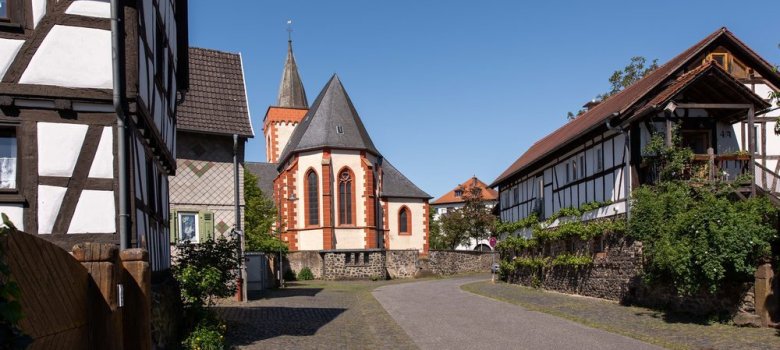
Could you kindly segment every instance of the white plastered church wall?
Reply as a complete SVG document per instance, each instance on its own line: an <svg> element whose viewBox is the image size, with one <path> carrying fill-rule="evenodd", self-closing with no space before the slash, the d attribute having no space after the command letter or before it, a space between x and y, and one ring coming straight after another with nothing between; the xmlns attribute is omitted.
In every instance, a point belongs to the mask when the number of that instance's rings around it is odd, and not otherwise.
<svg viewBox="0 0 780 350"><path fill-rule="evenodd" d="M319 184L318 188L319 202L319 221L321 226L323 222L323 199L322 195L323 191L322 174L322 151L301 153L298 157L298 169L295 175L296 200L294 204L296 208L296 229L298 229L297 238L298 239L297 246L298 250L321 250L323 246L323 230L319 228L313 229L306 229L306 202L307 198L306 177L309 169L313 169L317 174Z"/></svg>
<svg viewBox="0 0 780 350"><path fill-rule="evenodd" d="M388 222L389 249L416 249L422 251L425 244L425 238L426 234L425 229L424 220L428 214L425 211L424 201L420 200L389 198L387 200L387 208L386 218ZM399 235L399 211L404 205L410 210L411 220L411 235Z"/></svg>

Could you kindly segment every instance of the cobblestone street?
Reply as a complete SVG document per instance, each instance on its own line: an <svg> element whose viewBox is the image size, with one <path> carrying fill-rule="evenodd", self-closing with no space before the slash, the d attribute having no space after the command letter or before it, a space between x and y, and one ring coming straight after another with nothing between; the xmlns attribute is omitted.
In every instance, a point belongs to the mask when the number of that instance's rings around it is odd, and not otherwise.
<svg viewBox="0 0 780 350"><path fill-rule="evenodd" d="M397 349L416 349L414 343L371 295L371 290L383 285L400 283L396 281L379 282L363 281L339 282L309 281L290 283L286 289L269 291L259 299L243 304L232 301L225 301L219 304L218 310L228 323L228 342L240 349Z"/></svg>

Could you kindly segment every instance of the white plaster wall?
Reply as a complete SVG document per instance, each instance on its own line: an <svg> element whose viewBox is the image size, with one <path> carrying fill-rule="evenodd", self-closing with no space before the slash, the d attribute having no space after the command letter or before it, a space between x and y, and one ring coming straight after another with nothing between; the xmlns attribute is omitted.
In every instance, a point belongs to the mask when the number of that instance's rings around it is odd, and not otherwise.
<svg viewBox="0 0 780 350"><path fill-rule="evenodd" d="M298 231L297 237L298 239L298 250L322 250L324 245L323 238L323 229L314 229L312 230L304 230Z"/></svg>
<svg viewBox="0 0 780 350"><path fill-rule="evenodd" d="M0 39L0 79L2 79L15 58L18 52L24 43L24 40Z"/></svg>
<svg viewBox="0 0 780 350"><path fill-rule="evenodd" d="M40 185L38 188L38 234L48 234L52 233L53 226L59 213L62 202L67 189L64 187L59 187Z"/></svg>
<svg viewBox="0 0 780 350"><path fill-rule="evenodd" d="M423 200L405 199L395 199L391 198L387 200L388 202L388 212L386 216L388 223L389 249L415 249L423 251L425 243L425 235L424 220L428 214L425 211ZM408 207L411 213L411 223L412 235L399 235L399 226L398 217L399 211L404 204Z"/></svg>
<svg viewBox="0 0 780 350"><path fill-rule="evenodd" d="M68 233L112 233L116 232L115 215L116 215L115 208L114 191L107 191L85 190L82 193L77 205L69 228Z"/></svg>
<svg viewBox="0 0 780 350"><path fill-rule="evenodd" d="M355 202L356 220L354 224L358 226L365 226L367 221L364 205L365 196L363 196L364 180L364 172L362 168L362 163L359 151L335 150L331 152L332 167L334 174L333 179L334 183L333 187L334 191L334 197L335 223L337 226L339 222L338 211L339 206L338 197L338 181L339 173L345 166L350 168L354 174L355 192Z"/></svg>
<svg viewBox="0 0 780 350"><path fill-rule="evenodd" d="M36 28L41 19L43 18L46 13L46 8L47 0L32 0L33 23L33 28Z"/></svg>
<svg viewBox="0 0 780 350"><path fill-rule="evenodd" d="M112 71L111 32L106 30L55 25L43 41L20 79L20 83L27 84L51 85L75 88L89 88L112 89Z"/></svg>
<svg viewBox="0 0 780 350"><path fill-rule="evenodd" d="M92 165L88 176L91 178L113 178L113 167L114 163L113 150L113 127L104 127L104 128L95 158Z"/></svg>
<svg viewBox="0 0 780 350"><path fill-rule="evenodd" d="M365 249L365 231L361 228L337 228L333 231L335 231L336 244L335 245L336 249Z"/></svg>
<svg viewBox="0 0 780 350"><path fill-rule="evenodd" d="M38 167L40 176L49 176L68 177L72 176L88 127L87 125L77 124L53 123L40 122L37 124L38 154Z"/></svg>
<svg viewBox="0 0 780 350"><path fill-rule="evenodd" d="M76 0L66 9L66 14L76 15L101 18L110 18L110 2L107 0L93 1L95 0Z"/></svg>
<svg viewBox="0 0 780 350"><path fill-rule="evenodd" d="M278 150L277 148L278 153L274 155L278 158L281 155L297 124L298 123L277 123L277 134Z"/></svg>
<svg viewBox="0 0 780 350"><path fill-rule="evenodd" d="M0 206L0 213L5 214L14 226L21 231L24 231L23 209L23 205L19 204L4 204ZM5 227L5 225L0 221L0 227Z"/></svg>
<svg viewBox="0 0 780 350"><path fill-rule="evenodd" d="M301 153L298 158L298 171L295 178L296 194L297 199L294 204L296 207L296 228L305 228L306 222L306 215L305 204L307 199L306 184L306 175L311 167L317 173L319 184L319 221L321 226L324 223L323 208L322 157L322 152L318 151ZM321 250L322 245L319 246Z"/></svg>

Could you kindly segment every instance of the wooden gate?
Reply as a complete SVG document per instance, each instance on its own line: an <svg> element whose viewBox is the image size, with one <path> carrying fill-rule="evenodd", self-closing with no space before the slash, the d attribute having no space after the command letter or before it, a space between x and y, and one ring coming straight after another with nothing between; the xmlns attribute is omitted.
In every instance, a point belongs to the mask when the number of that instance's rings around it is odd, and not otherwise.
<svg viewBox="0 0 780 350"><path fill-rule="evenodd" d="M12 231L1 242L7 250L7 262L11 271L11 277L19 286L22 297L20 301L24 317L20 323L22 330L35 340L28 349L86 349L89 343L88 304L91 289L95 288L86 269L65 250L47 241L22 232Z"/></svg>

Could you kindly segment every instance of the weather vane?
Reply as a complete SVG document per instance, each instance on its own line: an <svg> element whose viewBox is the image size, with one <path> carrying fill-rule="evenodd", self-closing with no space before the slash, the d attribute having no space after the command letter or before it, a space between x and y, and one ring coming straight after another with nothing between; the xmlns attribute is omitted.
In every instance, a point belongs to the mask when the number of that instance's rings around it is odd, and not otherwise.
<svg viewBox="0 0 780 350"><path fill-rule="evenodd" d="M287 20L287 25L288 37L288 41L291 41L291 35L293 30L292 27L292 20Z"/></svg>

